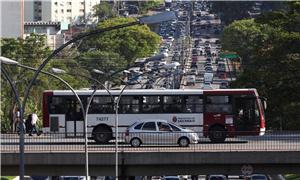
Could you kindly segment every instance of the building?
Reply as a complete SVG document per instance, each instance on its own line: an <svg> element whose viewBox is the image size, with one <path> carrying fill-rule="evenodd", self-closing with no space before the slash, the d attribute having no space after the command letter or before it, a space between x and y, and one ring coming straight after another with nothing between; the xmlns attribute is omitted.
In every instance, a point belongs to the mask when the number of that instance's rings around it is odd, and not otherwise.
<svg viewBox="0 0 300 180"><path fill-rule="evenodd" d="M23 10L23 5L22 0L16 1L8 1L6 0L2 1L0 0L0 28L0 37L3 38L12 38L23 37L23 18L22 14Z"/></svg>
<svg viewBox="0 0 300 180"><path fill-rule="evenodd" d="M32 1L25 1L24 5L25 9L25 21L29 22L32 21L55 22L80 24L86 22L93 21L96 19L92 16L93 10L93 6L101 2L98 0L34 0Z"/></svg>
<svg viewBox="0 0 300 180"><path fill-rule="evenodd" d="M11 0L3 0L5 1L0 0L0 11L1 9L0 18L0 38L12 38L23 37L24 33L24 22L35 22L39 21L46 22L59 22L65 26L69 24L75 24L90 23L97 20L92 16L93 10L93 6L100 3L100 0Z"/></svg>
<svg viewBox="0 0 300 180"><path fill-rule="evenodd" d="M61 32L61 26L60 22L44 22L38 21L40 22L25 22L24 25L24 37L28 36L33 33L37 34L46 35L46 40L47 40L46 44L49 48L53 50L64 44L64 37L62 33Z"/></svg>

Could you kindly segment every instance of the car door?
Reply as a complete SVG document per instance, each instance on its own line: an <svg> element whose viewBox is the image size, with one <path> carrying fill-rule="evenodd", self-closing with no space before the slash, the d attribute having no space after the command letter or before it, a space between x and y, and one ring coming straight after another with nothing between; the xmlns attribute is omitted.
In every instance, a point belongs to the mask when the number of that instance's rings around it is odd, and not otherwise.
<svg viewBox="0 0 300 180"><path fill-rule="evenodd" d="M158 134L157 130L156 123L152 121L148 121L150 122L145 122L142 128L142 130L140 136L141 139L144 144L157 144Z"/></svg>
<svg viewBox="0 0 300 180"><path fill-rule="evenodd" d="M174 139L172 131L168 123L162 122L157 122L158 131L159 137L159 144L167 144L174 143Z"/></svg>

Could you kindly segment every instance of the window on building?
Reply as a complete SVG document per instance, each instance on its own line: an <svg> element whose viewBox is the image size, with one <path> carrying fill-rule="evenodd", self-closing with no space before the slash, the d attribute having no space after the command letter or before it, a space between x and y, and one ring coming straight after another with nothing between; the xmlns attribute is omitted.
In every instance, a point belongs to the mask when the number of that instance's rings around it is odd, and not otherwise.
<svg viewBox="0 0 300 180"><path fill-rule="evenodd" d="M67 9L67 13L68 11L70 14L71 10L72 9Z"/></svg>
<svg viewBox="0 0 300 180"><path fill-rule="evenodd" d="M72 5L72 2L68 2L68 5Z"/></svg>
<svg viewBox="0 0 300 180"><path fill-rule="evenodd" d="M54 2L54 5L58 5L58 3L56 2Z"/></svg>
<svg viewBox="0 0 300 180"><path fill-rule="evenodd" d="M61 13L64 13L64 9L61 9Z"/></svg>
<svg viewBox="0 0 300 180"><path fill-rule="evenodd" d="M36 1L35 0L34 5L40 6L41 5L41 1Z"/></svg>
<svg viewBox="0 0 300 180"><path fill-rule="evenodd" d="M79 12L84 12L84 9L80 9Z"/></svg>

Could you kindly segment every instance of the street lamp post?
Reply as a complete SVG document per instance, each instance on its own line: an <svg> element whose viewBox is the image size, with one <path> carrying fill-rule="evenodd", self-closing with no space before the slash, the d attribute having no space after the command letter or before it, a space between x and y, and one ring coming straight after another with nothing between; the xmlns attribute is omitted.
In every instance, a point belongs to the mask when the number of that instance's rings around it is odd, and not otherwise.
<svg viewBox="0 0 300 180"><path fill-rule="evenodd" d="M57 79L67 86L72 92L76 97L76 98L80 104L84 116L85 122L86 122L88 111L92 100L96 92L97 88L96 87L90 97L90 98L85 110L83 104L80 98L76 92L71 86L71 85L61 78L60 77L48 72L42 71L40 72L43 74L44 74L48 75ZM86 163L86 171L88 172L88 160L87 141L87 133L85 133L85 145ZM15 65L16 65L19 67L27 69L34 71L37 71L37 69L27 66L20 64L17 63L17 61ZM57 68L53 68L51 69L53 73L63 73L66 71ZM8 81L11 83L12 82L9 77L7 73L4 69L2 69L3 73ZM95 81L103 87L105 88L104 85L97 80L93 78L89 78L94 81ZM14 87L13 90L16 96L19 97L18 94L18 92ZM20 121L20 127L23 127L23 123L24 122ZM108 89L107 92L112 96L109 91ZM88 179L88 173L87 175L86 179ZM19 98L16 100L19 102ZM87 129L85 129L85 132L87 132ZM85 124L85 128L87 127ZM23 130L25 129L23 128L22 128ZM85 75L84 77L86 77ZM19 104L21 103L17 103Z"/></svg>
<svg viewBox="0 0 300 180"><path fill-rule="evenodd" d="M19 174L20 178L23 177L24 177L24 140L24 134L23 118L23 114L25 114L21 111L23 111L22 104L20 100L19 92L18 91L15 84L14 84L12 80L9 76L6 70L2 67L1 68L1 72L3 73L5 77L8 81L14 93L16 101L18 105L19 113L18 112L17 117L19 120L19 158L19 163L20 161L19 168ZM1 63L6 63L4 59L4 62L1 56L1 58ZM8 64L10 64L9 62Z"/></svg>
<svg viewBox="0 0 300 180"><path fill-rule="evenodd" d="M20 179L21 179L23 175L24 178L24 155L23 157L24 151L24 136L25 132L23 124L23 116L24 118L23 108L20 99L19 93L15 85L4 68L1 68L1 70L5 77L7 79L11 86L15 95L16 99L19 109L20 113L17 114L17 115L19 119L20 139L19 138L20 144L19 142L20 156ZM53 74L49 73L50 72L41 71L42 74L45 74L55 78L59 80L65 84L74 94L79 102L84 114L84 110L82 102L77 94L73 88L65 81L59 77ZM37 69L27 66L19 64L17 63L19 62L9 59L10 60L8 64L16 65L16 66L34 71L37 71ZM6 63L5 59L2 57L0 57L1 62Z"/></svg>
<svg viewBox="0 0 300 180"><path fill-rule="evenodd" d="M94 87L94 89L91 95L90 96L89 100L86 107L84 115L84 121L85 145L84 147L85 151L85 159L86 163L85 164L86 176L86 180L88 180L89 174L89 168L88 163L89 165L88 149L88 145L87 128L87 118L90 105L97 90L97 87ZM113 101L113 97L109 90L99 81L97 79L87 76L79 74L75 74L78 76L80 76L91 80L95 82L101 86L107 91ZM67 72L61 69L57 68L51 68L51 70L53 73L60 74L68 74ZM72 73L71 75L73 75Z"/></svg>
<svg viewBox="0 0 300 180"><path fill-rule="evenodd" d="M132 26L136 25L151 24L159 23L164 21L168 21L176 18L175 13L170 11L162 13L160 13L152 16L144 17L139 18L138 21L128 23L101 29L92 30L87 32L82 33L78 35L58 48L53 51L42 63L36 70L29 84L26 88L22 105L20 105L20 116L21 120L23 119L23 115L28 97L31 89L37 77L42 70L50 60L62 50L69 45L77 41L87 37L100 34L106 32L118 29ZM20 172L19 172L21 180L24 180L24 131L21 126L20 139ZM5 61L4 57L1 57L1 62ZM11 64L11 62L7 61L6 62L6 63ZM15 88L11 83L10 81L10 85Z"/></svg>
<svg viewBox="0 0 300 180"><path fill-rule="evenodd" d="M113 100L114 104L115 116L115 176L116 180L118 180L119 173L118 172L118 138L119 134L118 129L119 119L118 112L119 104L122 94L124 91L128 86L129 85L127 81L125 81L121 80L127 84L122 88L118 97L118 98ZM103 75L105 73L102 71L97 69L93 69L93 72ZM127 73L131 73L126 70L124 70L126 74ZM112 73L114 74L109 77L111 77L117 73Z"/></svg>

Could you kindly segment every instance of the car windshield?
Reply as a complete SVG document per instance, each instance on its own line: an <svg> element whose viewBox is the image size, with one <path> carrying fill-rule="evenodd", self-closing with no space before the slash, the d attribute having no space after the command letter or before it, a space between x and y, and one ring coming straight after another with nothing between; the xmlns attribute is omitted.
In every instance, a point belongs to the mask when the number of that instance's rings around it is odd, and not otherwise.
<svg viewBox="0 0 300 180"><path fill-rule="evenodd" d="M169 123L169 124L175 132L176 130L174 129L178 129L179 132L180 130L181 129L185 129L179 125L173 124L174 123Z"/></svg>
<svg viewBox="0 0 300 180"><path fill-rule="evenodd" d="M176 177L172 178L165 178L165 180L179 180L179 178L174 178Z"/></svg>
<svg viewBox="0 0 300 180"><path fill-rule="evenodd" d="M265 176L261 175L254 175L256 176L252 176L251 179L254 180L266 180L267 178Z"/></svg>
<svg viewBox="0 0 300 180"><path fill-rule="evenodd" d="M221 176L213 176L208 179L210 180L225 180L225 178Z"/></svg>
<svg viewBox="0 0 300 180"><path fill-rule="evenodd" d="M136 122L134 123L127 128L130 128L136 125L138 123Z"/></svg>

